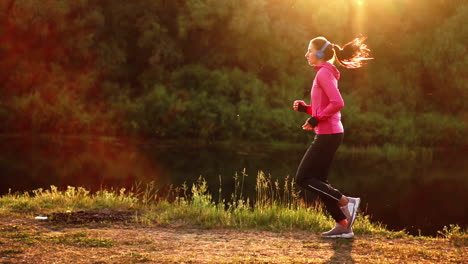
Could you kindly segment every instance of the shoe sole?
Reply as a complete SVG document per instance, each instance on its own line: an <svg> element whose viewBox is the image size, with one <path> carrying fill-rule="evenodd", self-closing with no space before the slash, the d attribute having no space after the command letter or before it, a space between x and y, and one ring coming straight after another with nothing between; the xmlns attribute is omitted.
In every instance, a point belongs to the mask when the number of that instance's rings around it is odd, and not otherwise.
<svg viewBox="0 0 468 264"><path fill-rule="evenodd" d="M323 238L352 238L354 237L354 233L352 232L350 233L345 233L334 235L322 235Z"/></svg>
<svg viewBox="0 0 468 264"><path fill-rule="evenodd" d="M360 203L360 198L353 198L355 199L354 208L353 212L351 216L351 224L350 222L349 227L350 229L353 225L357 215L358 210Z"/></svg>

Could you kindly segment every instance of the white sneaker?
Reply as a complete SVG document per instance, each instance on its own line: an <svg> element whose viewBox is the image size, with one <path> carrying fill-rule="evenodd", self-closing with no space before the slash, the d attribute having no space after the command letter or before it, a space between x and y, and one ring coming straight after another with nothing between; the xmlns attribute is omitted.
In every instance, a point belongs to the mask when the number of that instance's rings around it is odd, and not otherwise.
<svg viewBox="0 0 468 264"><path fill-rule="evenodd" d="M353 225L357 215L358 210L360 203L360 198L348 197L347 197L349 201L347 205L347 207L348 215L345 211L346 208L342 208L343 211L347 218L348 222L348 228L352 228ZM348 217L349 215L349 219Z"/></svg>
<svg viewBox="0 0 468 264"><path fill-rule="evenodd" d="M337 223L336 223L335 227L329 231L322 233L321 236L327 238L352 238L354 235L352 228L348 227L349 228L346 228L341 225Z"/></svg>

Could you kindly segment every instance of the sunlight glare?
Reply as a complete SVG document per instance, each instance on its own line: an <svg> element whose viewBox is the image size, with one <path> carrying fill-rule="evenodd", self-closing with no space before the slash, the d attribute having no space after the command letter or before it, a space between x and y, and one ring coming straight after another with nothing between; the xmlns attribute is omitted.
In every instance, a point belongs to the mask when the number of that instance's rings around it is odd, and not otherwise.
<svg viewBox="0 0 468 264"><path fill-rule="evenodd" d="M354 15L353 30L355 32L362 33L364 32L364 28L366 17L364 6L365 2L365 0L357 0L355 1L356 5L354 9L353 7L353 17Z"/></svg>

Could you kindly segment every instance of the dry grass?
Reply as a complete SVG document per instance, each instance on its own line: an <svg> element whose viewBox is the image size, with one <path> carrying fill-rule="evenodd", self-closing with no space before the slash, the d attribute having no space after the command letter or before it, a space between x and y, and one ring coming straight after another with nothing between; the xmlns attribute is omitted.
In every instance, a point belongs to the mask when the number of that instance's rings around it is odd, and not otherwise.
<svg viewBox="0 0 468 264"><path fill-rule="evenodd" d="M377 235L359 235L350 240L333 240L320 238L318 234L301 230L280 232L249 230L219 229L206 229L174 224L163 227L159 226L151 227L137 223L111 224L64 225L38 221L19 214L0 217L0 263L154 263L464 263L468 254L467 244L458 246L445 237L434 238L405 236L400 238Z"/></svg>

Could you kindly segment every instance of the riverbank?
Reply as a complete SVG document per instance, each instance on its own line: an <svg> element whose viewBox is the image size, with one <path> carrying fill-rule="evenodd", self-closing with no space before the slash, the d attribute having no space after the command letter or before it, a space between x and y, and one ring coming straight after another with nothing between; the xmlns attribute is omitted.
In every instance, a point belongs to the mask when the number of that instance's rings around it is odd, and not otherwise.
<svg viewBox="0 0 468 264"><path fill-rule="evenodd" d="M462 263L468 252L468 233L455 225L441 231L437 237L411 236L402 231L393 233L380 224L371 222L368 216L359 215L354 227L355 238L350 240L330 240L320 238L320 233L332 227L333 221L323 213L320 204L306 205L297 195L292 182L286 181L282 189L260 173L257 178L257 195L254 203L243 197L239 187L233 194L231 201L215 201L207 191L206 183L202 178L190 188L184 185L161 196L156 187L151 184L130 190L103 190L93 193L83 188L69 187L65 190L59 190L55 187L46 190L40 189L25 193L10 193L0 197L0 259L5 263L209 263L407 263ZM236 184L241 184L241 178L237 177ZM35 219L40 216L46 220Z"/></svg>

